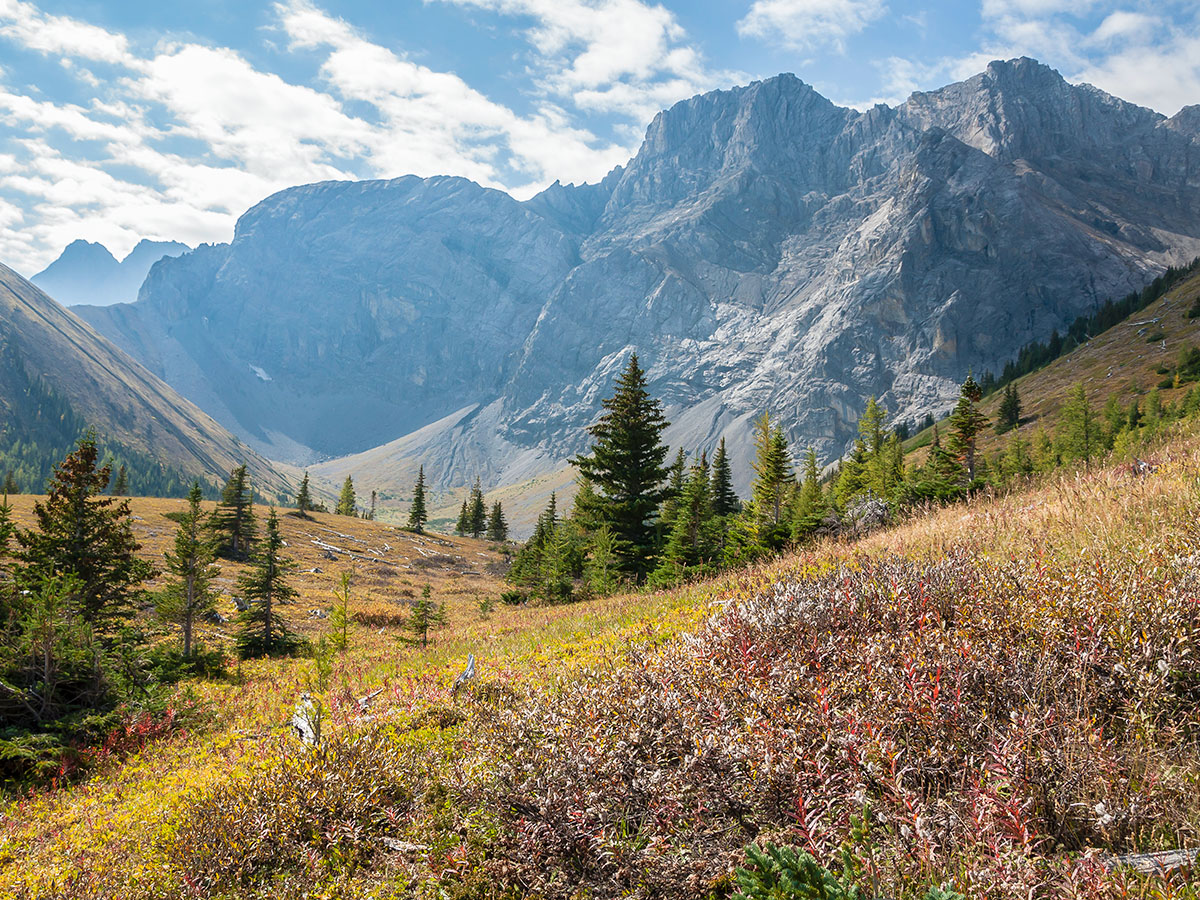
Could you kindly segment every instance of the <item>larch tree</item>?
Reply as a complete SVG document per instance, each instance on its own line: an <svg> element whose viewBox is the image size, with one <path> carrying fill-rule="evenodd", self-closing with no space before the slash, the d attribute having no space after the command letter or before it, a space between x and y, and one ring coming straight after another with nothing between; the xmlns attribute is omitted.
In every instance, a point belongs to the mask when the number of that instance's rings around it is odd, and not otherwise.
<svg viewBox="0 0 1200 900"><path fill-rule="evenodd" d="M346 516L357 516L357 505L355 489L351 475L347 475L342 487L338 501L335 510L335 514Z"/></svg>
<svg viewBox="0 0 1200 900"><path fill-rule="evenodd" d="M202 494L199 483L195 481L188 496L188 508L180 517L173 550L165 554L167 572L175 577L160 594L157 606L160 616L181 627L184 659L192 657L194 628L196 621L214 610L218 596L211 586L211 581L220 571L213 563L215 556L210 533L206 526L207 517L201 508Z"/></svg>
<svg viewBox="0 0 1200 900"><path fill-rule="evenodd" d="M638 355L632 354L628 365L617 382L613 396L603 401L604 414L589 430L594 440L591 454L574 458L572 462L597 490L597 511L600 524L610 527L619 548L622 568L640 581L648 572L656 550L654 517L666 493L663 482L667 474L664 464L668 449L660 438L667 424L658 401L647 393L645 375L638 363Z"/></svg>

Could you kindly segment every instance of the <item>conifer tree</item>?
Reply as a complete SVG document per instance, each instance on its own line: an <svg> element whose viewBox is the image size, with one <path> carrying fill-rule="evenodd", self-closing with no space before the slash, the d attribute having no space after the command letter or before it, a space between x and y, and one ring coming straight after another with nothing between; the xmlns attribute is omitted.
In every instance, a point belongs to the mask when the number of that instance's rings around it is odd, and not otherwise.
<svg viewBox="0 0 1200 900"><path fill-rule="evenodd" d="M859 436L863 440L867 458L878 458L881 453L885 438L885 431L886 415L884 409L872 395L868 401L866 408L858 423Z"/></svg>
<svg viewBox="0 0 1200 900"><path fill-rule="evenodd" d="M634 353L627 367L618 380L613 396L603 401L605 412L589 430L595 441L590 455L577 457L572 461L597 490L600 500L597 511L600 524L610 528L618 544L622 569L640 581L648 571L655 551L655 514L665 496L663 481L667 474L663 464L669 449L661 442L661 434L668 424L662 413L660 403L647 394L645 376Z"/></svg>
<svg viewBox="0 0 1200 900"><path fill-rule="evenodd" d="M13 472L10 470L6 472L3 484L0 489L6 497L12 495L17 495L21 493Z"/></svg>
<svg viewBox="0 0 1200 900"><path fill-rule="evenodd" d="M377 491L373 488L370 495L370 506L366 516L369 521L374 521L376 517L377 501Z"/></svg>
<svg viewBox="0 0 1200 900"><path fill-rule="evenodd" d="M422 647L427 647L429 629L446 624L446 615L444 605L435 604L432 598L432 586L427 584L423 587L421 597L416 601L407 622L407 627L414 637L414 642L419 641Z"/></svg>
<svg viewBox="0 0 1200 900"><path fill-rule="evenodd" d="M507 540L508 536L508 527L501 503L498 499L493 505L487 527L487 537L489 541L498 542L503 542Z"/></svg>
<svg viewBox="0 0 1200 900"><path fill-rule="evenodd" d="M112 488L110 492L113 497L121 497L126 496L129 492L127 468L123 463L119 468Z"/></svg>
<svg viewBox="0 0 1200 900"><path fill-rule="evenodd" d="M335 514L346 516L356 516L357 512L356 493L351 475L347 475L342 487L339 498L335 508Z"/></svg>
<svg viewBox="0 0 1200 900"><path fill-rule="evenodd" d="M598 511L601 500L596 493L592 484L587 478L580 474L577 479L578 488L573 503L571 517L579 526L582 531L589 534L598 530L602 527Z"/></svg>
<svg viewBox="0 0 1200 900"><path fill-rule="evenodd" d="M418 534L423 534L428 515L426 507L425 494L425 479L422 464L419 468L418 479L414 489L408 520L408 528Z"/></svg>
<svg viewBox="0 0 1200 900"><path fill-rule="evenodd" d="M752 490L752 498L759 536L766 543L770 542L769 536L781 522L789 487L794 478L785 435L779 425L772 426L770 413L765 411L755 424L755 459L753 466L756 475Z"/></svg>
<svg viewBox="0 0 1200 900"><path fill-rule="evenodd" d="M83 620L99 630L125 617L138 587L155 573L152 566L135 555L140 548L132 532L129 502L102 496L112 475L110 466L97 467L98 452L92 433L80 438L75 450L55 467L45 502L34 503L35 530L17 530L20 587L36 593L44 582L65 578L78 582L74 601Z"/></svg>
<svg viewBox="0 0 1200 900"><path fill-rule="evenodd" d="M611 530L606 526L602 526L590 535L587 560L585 564L584 573L589 586L594 593L602 596L610 594L616 589L618 582L619 557L615 538Z"/></svg>
<svg viewBox="0 0 1200 900"><path fill-rule="evenodd" d="M974 481L976 476L976 448L978 436L989 423L988 417L979 410L977 405L982 398L982 390L969 373L961 388L959 401L949 419L953 432L949 448L962 462L966 470L968 482Z"/></svg>
<svg viewBox="0 0 1200 900"><path fill-rule="evenodd" d="M804 457L802 480L797 493L796 503L792 513L792 539L797 541L802 540L812 534L819 525L825 512L824 495L821 489L819 468L815 449L810 447Z"/></svg>
<svg viewBox="0 0 1200 900"><path fill-rule="evenodd" d="M714 534L710 474L706 458L703 454L687 473L672 529L662 553L655 577L675 581L689 569L710 561L716 554L716 542Z"/></svg>
<svg viewBox="0 0 1200 900"><path fill-rule="evenodd" d="M734 489L731 467L728 458L725 439L722 437L713 461L711 493L714 515L721 517L732 515L741 511L741 502Z"/></svg>
<svg viewBox="0 0 1200 900"><path fill-rule="evenodd" d="M1019 425L1021 412L1021 404L1019 394L1015 383L1011 383L1005 387L1003 396L997 412L997 420L995 424L995 433L1003 434Z"/></svg>
<svg viewBox="0 0 1200 900"><path fill-rule="evenodd" d="M296 502L296 508L301 518L308 519L313 507L309 483L309 474L305 470L297 493Z"/></svg>
<svg viewBox="0 0 1200 900"><path fill-rule="evenodd" d="M165 553L167 572L176 577L164 590L157 604L159 615L181 627L184 659L192 657L194 625L198 619L212 612L216 604L218 595L211 587L211 581L220 571L213 563L215 557L205 515L201 508L202 494L199 482L195 482L188 496L188 508L180 518L173 551Z"/></svg>
<svg viewBox="0 0 1200 900"><path fill-rule="evenodd" d="M680 447L674 461L668 469L667 484L666 491L659 514L659 526L665 534L669 534L673 525L674 517L683 493L686 474L686 464L684 451Z"/></svg>
<svg viewBox="0 0 1200 900"><path fill-rule="evenodd" d="M471 523L470 508L470 499L464 498L461 507L459 516L456 523L455 530L457 534L464 536L469 532Z"/></svg>
<svg viewBox="0 0 1200 900"><path fill-rule="evenodd" d="M253 497L246 465L242 464L234 469L222 492L221 498L209 520L209 527L213 530L218 556L241 561L248 558L257 530L253 509Z"/></svg>
<svg viewBox="0 0 1200 900"><path fill-rule="evenodd" d="M469 513L469 530L472 536L477 539L483 536L487 529L487 511L479 477L477 477L470 496Z"/></svg>
<svg viewBox="0 0 1200 900"><path fill-rule="evenodd" d="M1078 459L1084 461L1085 466L1090 465L1090 461L1097 452L1099 441L1099 425L1082 383L1078 383L1071 390L1061 412L1059 439L1060 455L1066 459Z"/></svg>
<svg viewBox="0 0 1200 900"><path fill-rule="evenodd" d="M296 597L298 592L286 582L287 576L294 571L296 563L280 555L283 544L275 511L272 506L268 517L265 536L253 553L251 569L237 580L242 597L251 605L240 617L240 629L236 639L239 655L243 658L280 655L293 652L301 646L301 639L288 629L277 607Z"/></svg>

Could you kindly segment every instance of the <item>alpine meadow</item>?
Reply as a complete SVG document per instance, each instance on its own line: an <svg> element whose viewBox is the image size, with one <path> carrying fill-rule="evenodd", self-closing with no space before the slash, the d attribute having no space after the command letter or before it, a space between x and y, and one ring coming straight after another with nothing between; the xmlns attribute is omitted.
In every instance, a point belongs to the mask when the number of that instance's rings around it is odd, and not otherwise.
<svg viewBox="0 0 1200 900"><path fill-rule="evenodd" d="M339 0L181 6L24 0L0 6L0 887L4 900L517 900L1200 900L1200 54L1200 11L1189 0L951 1L404 0L386 7Z"/></svg>

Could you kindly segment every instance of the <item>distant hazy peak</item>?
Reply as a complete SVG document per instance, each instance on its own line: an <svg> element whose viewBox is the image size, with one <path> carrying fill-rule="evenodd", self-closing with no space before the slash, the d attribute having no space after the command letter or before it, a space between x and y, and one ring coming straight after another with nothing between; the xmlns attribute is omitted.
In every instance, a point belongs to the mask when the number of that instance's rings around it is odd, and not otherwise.
<svg viewBox="0 0 1200 900"><path fill-rule="evenodd" d="M77 239L69 244L55 261L30 279L52 297L65 305L93 304L104 305L135 300L140 286L153 264L162 258L179 256L191 250L187 245L173 241L141 240L120 263L103 244Z"/></svg>

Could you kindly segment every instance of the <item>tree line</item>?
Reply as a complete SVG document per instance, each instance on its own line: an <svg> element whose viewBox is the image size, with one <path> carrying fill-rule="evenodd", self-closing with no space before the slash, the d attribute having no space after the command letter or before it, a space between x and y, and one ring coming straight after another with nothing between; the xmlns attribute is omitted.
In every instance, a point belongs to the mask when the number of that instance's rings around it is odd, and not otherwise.
<svg viewBox="0 0 1200 900"><path fill-rule="evenodd" d="M1054 430L1040 426L1028 437L1017 429L1022 422L1021 398L1016 384L1007 385L994 422L982 411L983 387L970 373L961 386L958 401L947 419L933 425L930 449L920 462L907 459L903 444L907 429L893 425L879 401L871 397L858 421L858 436L846 455L826 469L810 447L795 461L782 422L766 412L756 421L750 497L737 496L724 439L710 460L704 451L688 457L680 449L669 463L669 450L660 437L667 426L660 404L647 393L645 375L634 354L591 431L592 452L574 458L578 489L571 511L562 511L554 494L512 564L507 602L564 602L629 586L664 587L740 565L823 536L859 532L894 519L909 508L957 500L985 487L1001 487L1060 466L1089 463L1110 451L1129 456L1155 438L1170 422L1199 414L1200 387L1194 387L1172 404L1163 401L1158 387L1124 407L1113 397L1097 410L1081 384L1069 392ZM1200 379L1200 349L1182 352L1176 369L1165 370L1164 387ZM987 429L1010 436L1007 446L983 454L979 442ZM479 508L472 494L459 521L473 530L472 511Z"/></svg>

